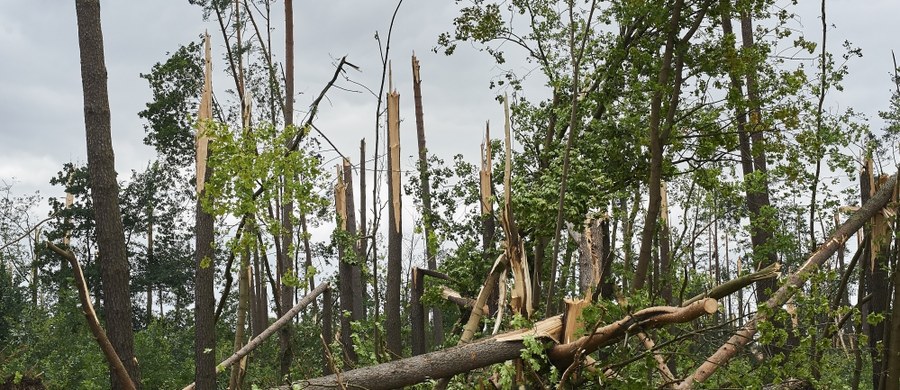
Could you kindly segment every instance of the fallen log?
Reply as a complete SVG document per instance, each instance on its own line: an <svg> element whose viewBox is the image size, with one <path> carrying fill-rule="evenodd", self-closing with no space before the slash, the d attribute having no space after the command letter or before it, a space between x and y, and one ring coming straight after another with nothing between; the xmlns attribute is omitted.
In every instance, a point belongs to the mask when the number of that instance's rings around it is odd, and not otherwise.
<svg viewBox="0 0 900 390"><path fill-rule="evenodd" d="M561 316L555 316L537 323L534 329L557 329L553 336L544 331L531 330L510 332L490 338L404 359L396 360L373 366L359 368L334 375L299 381L278 388L283 390L300 389L326 389L343 388L390 389L408 386L430 380L450 377L476 369L520 357L524 345L523 338L530 336L560 340L562 327L547 326L555 322L561 323ZM715 312L718 307L717 300L706 298L685 307L653 307L642 310L610 324L599 328L591 335L582 337L571 343L552 347L548 354L552 363L558 366L566 366L573 361L574 354L580 350L587 354L621 339L633 326L642 330L691 321L703 315Z"/></svg>

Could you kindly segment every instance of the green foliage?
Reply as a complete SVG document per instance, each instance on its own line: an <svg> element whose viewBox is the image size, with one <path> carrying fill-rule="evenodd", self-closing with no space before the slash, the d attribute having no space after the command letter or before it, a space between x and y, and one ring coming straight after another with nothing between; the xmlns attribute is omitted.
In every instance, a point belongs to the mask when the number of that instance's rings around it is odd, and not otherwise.
<svg viewBox="0 0 900 390"><path fill-rule="evenodd" d="M139 75L148 81L153 96L152 100L143 111L139 112L138 116L147 120L145 143L154 147L159 155L163 156L169 165L179 167L189 166L194 160L194 136L192 130L196 119L203 82L203 69L200 43L192 42L185 46L181 46L164 62L155 64L149 73Z"/></svg>

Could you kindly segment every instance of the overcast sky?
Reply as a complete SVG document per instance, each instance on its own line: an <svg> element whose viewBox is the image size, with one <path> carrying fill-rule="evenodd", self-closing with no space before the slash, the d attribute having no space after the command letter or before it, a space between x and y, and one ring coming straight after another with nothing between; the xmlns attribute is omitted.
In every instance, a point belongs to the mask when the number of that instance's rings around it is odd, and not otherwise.
<svg viewBox="0 0 900 390"><path fill-rule="evenodd" d="M86 161L75 9L72 0L0 0L0 180L13 183L16 194L40 190L43 196L61 196L47 181L66 162ZM426 129L429 151L445 159L462 152L470 162L477 161L484 122L489 119L500 130L503 113L487 83L501 73L486 55L462 44L453 57L432 53L439 33L449 30L459 7L452 1L405 1L398 14L391 50L395 86L401 94L402 150L404 166L412 168L415 148L411 82L410 56L414 50L421 61ZM208 28L215 48L222 50L221 36L215 25L202 22L201 10L184 0L116 1L101 1L112 116L113 143L120 180L128 177L132 169L142 169L155 152L143 144L144 124L137 116L151 96L146 82L138 76L180 45L194 40ZM338 58L345 55L362 70L349 76L377 91L381 71L377 45L373 37L377 30L385 38L395 1L369 0L343 1L295 1L296 35L297 119L302 118L304 110L331 75ZM828 2L829 48L836 50L845 39L862 48L865 57L851 61L845 92L831 95L831 108L853 106L870 117L874 128L881 127L876 112L886 107L890 93L891 49L898 49L900 0L833 0ZM375 101L370 94L331 90L316 125L332 139L342 151L357 160L359 139L366 137L372 150ZM819 2L803 0L795 27L807 31L810 39L818 40ZM220 55L215 63L215 89L230 87ZM546 96L540 78L534 77L525 92L535 98ZM511 58L512 69L526 73L532 65ZM273 11L275 19L282 19L283 12L278 3ZM279 24L274 41L281 42L283 31ZM342 81L344 88L361 89ZM280 49L274 54L282 61Z"/></svg>

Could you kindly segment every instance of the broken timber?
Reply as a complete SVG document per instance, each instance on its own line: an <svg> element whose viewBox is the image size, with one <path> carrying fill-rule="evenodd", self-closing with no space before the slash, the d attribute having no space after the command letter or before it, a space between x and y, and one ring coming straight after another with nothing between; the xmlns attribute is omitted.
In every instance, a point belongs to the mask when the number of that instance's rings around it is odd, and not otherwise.
<svg viewBox="0 0 900 390"><path fill-rule="evenodd" d="M524 346L523 338L530 336L559 340L562 333L562 316L555 316L538 322L533 329L515 331L487 339L417 356L344 372L337 376L333 375L296 382L289 386L282 386L281 389L323 389L364 387L368 389L392 389L412 385L433 379L448 377L519 357ZM583 350L588 353L621 339L633 327L645 330L676 323L689 322L703 315L714 313L718 308L717 300L710 298L704 298L684 307L651 307L599 328L591 335L582 337L572 343L554 346L548 352L552 363L560 367L565 367L572 362L576 351Z"/></svg>

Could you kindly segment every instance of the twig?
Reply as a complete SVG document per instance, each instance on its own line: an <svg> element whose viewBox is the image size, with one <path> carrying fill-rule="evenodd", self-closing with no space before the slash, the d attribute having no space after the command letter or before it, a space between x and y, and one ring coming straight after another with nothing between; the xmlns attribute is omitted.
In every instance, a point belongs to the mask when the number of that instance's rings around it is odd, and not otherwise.
<svg viewBox="0 0 900 390"><path fill-rule="evenodd" d="M31 228L26 231L21 235L13 240L8 242L1 247L0 246L0 251L1 251L27 237L36 229L41 225L46 222L52 219L57 215L54 213L49 216L36 224Z"/></svg>

